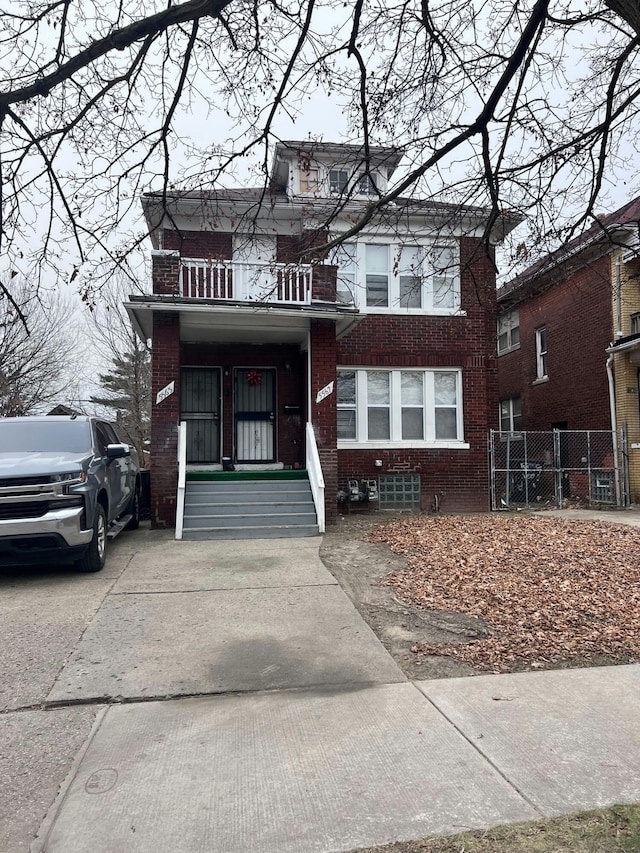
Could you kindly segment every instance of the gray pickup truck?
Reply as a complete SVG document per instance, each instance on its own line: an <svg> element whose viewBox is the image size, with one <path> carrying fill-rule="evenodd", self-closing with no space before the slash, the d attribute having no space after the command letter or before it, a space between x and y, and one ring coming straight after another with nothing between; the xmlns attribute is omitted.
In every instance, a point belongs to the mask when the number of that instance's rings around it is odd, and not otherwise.
<svg viewBox="0 0 640 853"><path fill-rule="evenodd" d="M74 562L79 571L98 572L105 564L107 539L124 529L134 529L138 527L140 502L140 477L137 453L120 432L119 426L100 419L82 416L44 416L17 418L0 418L0 566L34 564L53 561Z"/></svg>

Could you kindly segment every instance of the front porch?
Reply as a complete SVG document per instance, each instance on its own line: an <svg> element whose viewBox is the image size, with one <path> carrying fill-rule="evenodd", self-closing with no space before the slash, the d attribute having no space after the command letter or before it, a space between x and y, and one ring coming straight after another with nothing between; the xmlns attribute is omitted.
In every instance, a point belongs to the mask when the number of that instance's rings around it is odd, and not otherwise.
<svg viewBox="0 0 640 853"><path fill-rule="evenodd" d="M183 478L182 463L179 468L178 504L176 523L176 539L235 539L300 537L313 536L324 531L323 506L318 510L316 498L325 497L314 493L312 486L313 479L305 469L288 470L198 471L188 470ZM186 434L185 423L180 429Z"/></svg>
<svg viewBox="0 0 640 853"><path fill-rule="evenodd" d="M153 259L153 294L131 297L126 308L141 338L153 340L152 358L153 386L151 466L152 470L152 524L157 527L180 526L179 491L185 488L188 469L201 468L216 472L225 469L308 471L320 529L336 518L337 464L335 386L337 339L361 318L356 307L335 302L336 268L319 264L262 263L184 258L175 250L157 250ZM183 459L178 471L178 425L184 424ZM320 498L320 483L327 483Z"/></svg>
<svg viewBox="0 0 640 853"><path fill-rule="evenodd" d="M294 469L304 467L304 424L307 418L307 398L306 387L307 357L294 345L248 346L205 344L182 344L181 349L179 420L187 424L186 466L206 466L211 470L242 466L246 468L261 467Z"/></svg>

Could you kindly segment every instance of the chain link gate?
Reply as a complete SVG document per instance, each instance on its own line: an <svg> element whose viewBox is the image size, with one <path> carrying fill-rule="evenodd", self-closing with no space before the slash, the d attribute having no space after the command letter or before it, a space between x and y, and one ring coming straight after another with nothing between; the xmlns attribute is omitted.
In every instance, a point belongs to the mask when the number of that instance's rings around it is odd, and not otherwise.
<svg viewBox="0 0 640 853"><path fill-rule="evenodd" d="M504 510L527 507L602 506L622 508L628 504L629 485L628 479L626 432L624 428L618 431L589 430L585 431L565 430L504 432L491 429L489 439L491 510Z"/></svg>

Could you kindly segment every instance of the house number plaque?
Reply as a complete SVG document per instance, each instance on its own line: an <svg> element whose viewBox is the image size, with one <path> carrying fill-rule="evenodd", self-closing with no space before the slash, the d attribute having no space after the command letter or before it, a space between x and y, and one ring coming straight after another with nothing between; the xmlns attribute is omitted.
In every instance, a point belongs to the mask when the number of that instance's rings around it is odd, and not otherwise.
<svg viewBox="0 0 640 853"><path fill-rule="evenodd" d="M156 405L157 405L174 393L175 387L175 381L172 381L159 391L158 392L156 398Z"/></svg>
<svg viewBox="0 0 640 853"><path fill-rule="evenodd" d="M316 398L316 403L320 402L333 393L334 387L334 381L331 382L318 391Z"/></svg>

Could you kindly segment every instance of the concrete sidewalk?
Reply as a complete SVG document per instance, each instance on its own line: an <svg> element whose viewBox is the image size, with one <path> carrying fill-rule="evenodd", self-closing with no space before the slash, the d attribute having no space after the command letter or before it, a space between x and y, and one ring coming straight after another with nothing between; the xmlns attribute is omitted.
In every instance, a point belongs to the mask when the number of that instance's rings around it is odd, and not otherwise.
<svg viewBox="0 0 640 853"><path fill-rule="evenodd" d="M318 559L318 539L234 543L148 541L148 546L134 555L52 687L48 704L56 706L124 697L126 703L104 707L32 849L52 853L176 853L327 853L492 825L640 799L640 665L409 683Z"/></svg>

